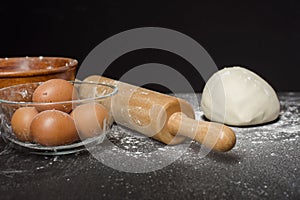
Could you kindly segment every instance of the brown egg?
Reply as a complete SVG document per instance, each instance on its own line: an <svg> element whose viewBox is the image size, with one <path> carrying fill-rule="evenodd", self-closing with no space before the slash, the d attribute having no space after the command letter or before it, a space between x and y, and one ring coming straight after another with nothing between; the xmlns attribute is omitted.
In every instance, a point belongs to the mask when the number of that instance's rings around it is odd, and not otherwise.
<svg viewBox="0 0 300 200"><path fill-rule="evenodd" d="M32 141L32 138L30 132L30 126L33 119L38 113L38 111L33 107L22 107L18 109L14 112L14 113L11 120L11 125L14 133L17 138L22 141Z"/></svg>
<svg viewBox="0 0 300 200"><path fill-rule="evenodd" d="M79 139L76 129L74 121L70 115L64 112L56 110L46 110L36 115L32 121L30 128L31 134L34 142L38 143L45 146L55 146L73 143L74 142Z"/></svg>
<svg viewBox="0 0 300 200"><path fill-rule="evenodd" d="M76 99L78 98L78 94L76 88L69 82L65 80L61 79L52 79L45 82L36 88L33 94L32 99L33 102L54 102L71 101L72 99ZM68 113L72 110L72 105L71 103L69 104L55 104L44 106L46 105L36 106L36 107L38 111L49 110L54 109L62 111Z"/></svg>
<svg viewBox="0 0 300 200"><path fill-rule="evenodd" d="M107 122L108 118L108 113L107 109L100 104L96 103L89 103L78 106L74 109L71 114L75 122L76 127L79 133L81 139L83 139L95 136L100 134L103 133L104 123Z"/></svg>

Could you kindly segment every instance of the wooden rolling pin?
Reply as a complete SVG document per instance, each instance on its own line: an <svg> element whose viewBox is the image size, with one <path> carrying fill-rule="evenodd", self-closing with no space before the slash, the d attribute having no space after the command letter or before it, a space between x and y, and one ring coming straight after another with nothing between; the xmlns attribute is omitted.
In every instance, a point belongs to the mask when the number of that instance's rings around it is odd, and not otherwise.
<svg viewBox="0 0 300 200"><path fill-rule="evenodd" d="M177 144L182 142L187 137L188 137L204 145L209 148L219 151L225 152L233 148L236 141L235 133L228 127L222 124L210 122L198 121L195 120L194 112L192 106L184 100L171 96L146 89L118 81L96 75L87 77L84 81L90 81L111 84L117 86L119 90L118 94L112 98L110 103L113 117L116 122L129 128L167 144ZM99 87L97 90L89 88L80 88L80 93L87 96L100 94L104 92Z"/></svg>

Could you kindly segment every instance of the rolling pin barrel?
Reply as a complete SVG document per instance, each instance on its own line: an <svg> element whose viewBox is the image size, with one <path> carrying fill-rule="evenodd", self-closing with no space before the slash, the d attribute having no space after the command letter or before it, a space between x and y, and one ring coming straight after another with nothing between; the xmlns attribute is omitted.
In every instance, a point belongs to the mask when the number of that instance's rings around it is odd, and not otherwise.
<svg viewBox="0 0 300 200"><path fill-rule="evenodd" d="M184 100L171 96L121 82L100 76L88 76L84 81L100 82L117 86L119 90L118 94L113 97L111 101L111 108L114 120L118 123L162 142L170 145L181 143L187 137L191 138L208 147L218 151L229 151L235 144L236 139L234 132L228 127L221 124L209 122L202 122L196 121L192 106ZM80 93L90 94L90 92L95 93L95 90L91 91L87 88L81 88ZM101 95L101 88L99 88L97 92Z"/></svg>

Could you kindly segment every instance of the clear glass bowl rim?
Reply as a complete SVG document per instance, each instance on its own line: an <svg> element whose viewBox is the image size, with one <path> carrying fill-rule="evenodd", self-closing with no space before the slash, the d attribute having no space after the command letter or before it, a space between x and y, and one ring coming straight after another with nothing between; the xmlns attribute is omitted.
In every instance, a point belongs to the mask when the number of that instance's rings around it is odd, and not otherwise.
<svg viewBox="0 0 300 200"><path fill-rule="evenodd" d="M87 101L92 101L99 100L111 97L118 93L118 87L110 84L98 82L88 81L67 81L74 84L86 84L98 86L105 86L110 88L114 90L113 91L107 94L99 96L94 96L96 97L82 99L66 101L54 102L33 102L13 101L2 99L0 99L0 104L20 105L23 106L35 106L44 105L42 106L49 105L65 104L76 103L83 103ZM34 82L32 83L20 84L3 88L0 89L0 92L6 90L16 88L21 86L37 84L41 84L45 82Z"/></svg>

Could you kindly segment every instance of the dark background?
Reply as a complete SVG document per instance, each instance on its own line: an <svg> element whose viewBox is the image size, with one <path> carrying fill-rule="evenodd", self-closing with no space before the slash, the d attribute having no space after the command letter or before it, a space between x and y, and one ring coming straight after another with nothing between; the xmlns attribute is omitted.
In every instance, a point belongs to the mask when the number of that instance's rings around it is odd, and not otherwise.
<svg viewBox="0 0 300 200"><path fill-rule="evenodd" d="M122 31L139 27L152 26L170 28L181 32L191 37L201 44L209 53L219 68L234 65L242 65L254 71L265 79L278 91L300 91L299 77L300 51L300 4L298 0L280 1L170 1L143 1L102 0L98 1L60 1L19 2L13 1L1 2L0 11L1 28L0 47L0 57L31 56L60 56L76 58L81 63L91 50L101 42L107 38ZM192 66L180 57L167 52L156 50L142 50L126 54L113 63L105 75L114 78L118 78L129 69L137 65L150 62L159 62L173 67L183 73L191 82L196 91L202 91L204 83L198 74L193 73ZM164 89L150 86L154 89Z"/></svg>

